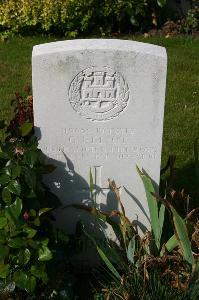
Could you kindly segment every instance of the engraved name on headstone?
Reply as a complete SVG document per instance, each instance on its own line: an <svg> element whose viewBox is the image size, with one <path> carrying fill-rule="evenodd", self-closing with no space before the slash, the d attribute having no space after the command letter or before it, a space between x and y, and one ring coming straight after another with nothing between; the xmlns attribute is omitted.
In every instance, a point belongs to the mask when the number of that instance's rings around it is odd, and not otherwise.
<svg viewBox="0 0 199 300"><path fill-rule="evenodd" d="M95 186L97 206L106 211L117 209L118 205L108 187L108 178L113 178L121 188L121 197L127 212L127 216L132 220L138 220L142 225L149 227L148 209L143 185L136 171L136 165L145 170L158 185L159 181L161 154L167 60L165 48L144 43L121 40L114 40L92 39L90 40L81 40L65 41L39 45L34 47L32 60L33 76L34 118L36 133L40 138L39 146L53 164L57 167L55 171L46 177L46 181L54 192L59 196L64 205L78 203L91 204L89 193L89 170L92 170ZM68 229L72 231L78 219L82 217L80 211L72 209L59 211L58 218L58 224L64 227L68 223Z"/></svg>

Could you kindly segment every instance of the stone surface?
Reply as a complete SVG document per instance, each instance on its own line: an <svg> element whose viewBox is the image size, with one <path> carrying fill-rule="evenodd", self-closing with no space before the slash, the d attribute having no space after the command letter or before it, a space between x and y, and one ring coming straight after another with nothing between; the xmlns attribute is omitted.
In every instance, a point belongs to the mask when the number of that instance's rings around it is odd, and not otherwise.
<svg viewBox="0 0 199 300"><path fill-rule="evenodd" d="M137 220L144 226L149 227L148 210L144 190L141 180L136 171L136 165L145 170L157 184L159 183L164 107L167 60L165 48L149 44L122 40L114 40L92 39L90 40L81 40L65 41L39 45L34 47L32 60L33 78L34 117L36 133L40 140L39 145L43 151L57 167L53 174L47 176L46 181L52 189L61 199L64 204L84 203L91 204L89 197L89 171L91 167L97 194L96 200L101 209L108 211L118 208L118 204L109 190L107 179L112 177L121 188L121 197L127 212L127 216L132 220ZM76 221L82 217L87 219L88 215L84 216L79 211L70 208L59 212L57 217L59 225L65 227L66 222L69 230L73 231Z"/></svg>

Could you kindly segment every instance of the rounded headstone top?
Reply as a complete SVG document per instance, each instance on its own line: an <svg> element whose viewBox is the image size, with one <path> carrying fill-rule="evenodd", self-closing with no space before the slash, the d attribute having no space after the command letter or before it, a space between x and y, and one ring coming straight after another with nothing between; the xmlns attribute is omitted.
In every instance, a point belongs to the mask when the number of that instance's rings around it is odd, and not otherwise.
<svg viewBox="0 0 199 300"><path fill-rule="evenodd" d="M92 50L99 49L97 50L103 49L112 50L127 51L132 51L155 56L159 56L166 59L166 49L163 47L147 43L144 43L135 41L115 39L77 39L75 40L70 40L54 42L37 45L33 47L33 56L55 53L59 52L72 51Z"/></svg>

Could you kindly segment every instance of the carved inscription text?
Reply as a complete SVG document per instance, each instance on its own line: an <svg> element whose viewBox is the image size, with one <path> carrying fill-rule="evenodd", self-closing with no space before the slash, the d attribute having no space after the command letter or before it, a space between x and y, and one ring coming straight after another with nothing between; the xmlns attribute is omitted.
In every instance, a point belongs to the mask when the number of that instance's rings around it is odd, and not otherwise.
<svg viewBox="0 0 199 300"><path fill-rule="evenodd" d="M130 128L62 128L62 144L58 145L45 145L44 152L51 157L58 160L62 158L63 154L64 153L74 160L78 159L82 160L86 159L93 160L107 160L111 158L116 159L148 160L152 160L156 159L157 152L155 148L151 146L138 145L134 142L136 133L134 129Z"/></svg>

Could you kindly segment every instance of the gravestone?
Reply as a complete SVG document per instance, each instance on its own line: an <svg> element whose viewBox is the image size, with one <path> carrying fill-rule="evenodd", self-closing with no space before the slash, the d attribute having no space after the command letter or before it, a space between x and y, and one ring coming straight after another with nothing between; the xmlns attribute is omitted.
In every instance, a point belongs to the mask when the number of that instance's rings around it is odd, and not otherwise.
<svg viewBox="0 0 199 300"><path fill-rule="evenodd" d="M110 211L119 207L108 187L108 178L114 179L117 185L121 187L121 198L126 209L127 216L132 220L137 220L143 230L149 227L149 213L143 184L136 170L136 165L150 175L155 183L159 184L162 138L167 59L165 48L149 44L123 40L89 39L91 40L83 40L63 41L34 46L32 59L34 108L34 119L36 134L40 139L39 146L48 158L57 168L53 173L47 176L45 180L52 190L61 200L64 205L85 203L83 204L92 205L89 189L89 170L91 169L93 175L96 193L96 205L105 211ZM70 231L74 231L76 222L80 219L89 220L88 215L72 208L58 211L57 220L58 226L65 227Z"/></svg>

